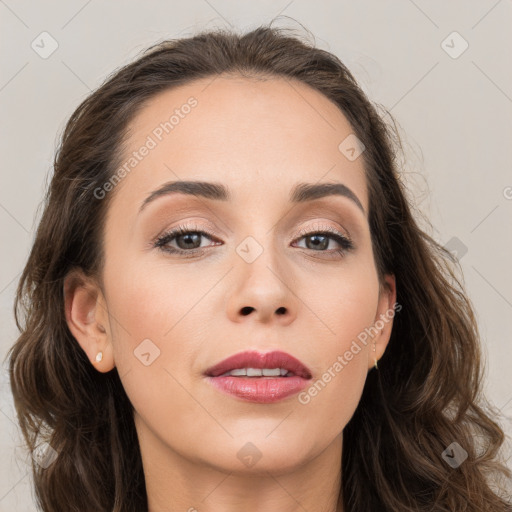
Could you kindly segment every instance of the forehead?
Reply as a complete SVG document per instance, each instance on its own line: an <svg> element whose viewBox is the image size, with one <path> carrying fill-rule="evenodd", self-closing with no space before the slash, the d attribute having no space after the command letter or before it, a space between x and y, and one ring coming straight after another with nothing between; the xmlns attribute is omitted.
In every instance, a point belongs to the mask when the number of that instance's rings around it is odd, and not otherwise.
<svg viewBox="0 0 512 512"><path fill-rule="evenodd" d="M291 188L298 182L341 182L355 192L366 211L368 211L366 184L362 157L350 162L338 147L353 131L348 121L336 105L319 92L300 82L277 78L254 78L218 76L205 78L161 92L146 103L130 124L122 161L127 162L145 146L152 149L144 151L145 156L137 161L115 192L123 198L122 202L137 209L150 192L165 182L180 180L198 180L226 183L236 200L245 203L251 200L288 196Z"/></svg>

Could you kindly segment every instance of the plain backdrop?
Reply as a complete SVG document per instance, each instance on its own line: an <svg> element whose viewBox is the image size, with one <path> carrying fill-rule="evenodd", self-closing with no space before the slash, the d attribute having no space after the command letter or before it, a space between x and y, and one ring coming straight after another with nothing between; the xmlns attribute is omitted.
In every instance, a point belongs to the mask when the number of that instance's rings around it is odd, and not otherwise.
<svg viewBox="0 0 512 512"><path fill-rule="evenodd" d="M506 415L503 425L510 436L512 429L512 271L512 69L510 64L512 0L431 1L407 0L315 1L298 0L246 1L225 0L145 1L56 0L52 1L0 0L0 70L1 160L0 217L2 256L0 270L0 346L2 358L18 336L12 313L15 288L33 240L46 183L60 132L74 108L114 70L135 58L146 47L163 39L188 36L202 29L220 27L248 30L279 16L276 25L300 28L299 22L313 33L317 46L335 53L350 68L372 100L388 109L399 124L405 144L404 177L415 205L433 225L420 223L431 236L457 253L464 273L464 281L477 314L485 354L485 391L492 403ZM0 511L22 512L35 510L31 486L31 476L16 424L5 362L0 379Z"/></svg>

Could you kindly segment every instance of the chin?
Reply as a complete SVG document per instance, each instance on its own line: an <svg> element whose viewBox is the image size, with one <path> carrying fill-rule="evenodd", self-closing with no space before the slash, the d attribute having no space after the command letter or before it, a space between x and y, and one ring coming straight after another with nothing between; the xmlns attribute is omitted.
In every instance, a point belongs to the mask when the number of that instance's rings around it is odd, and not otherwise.
<svg viewBox="0 0 512 512"><path fill-rule="evenodd" d="M202 457L205 463L221 471L251 474L265 474L269 472L276 475L288 473L306 463L308 459L314 457L313 448L309 449L304 444L305 437L303 433L295 438L282 434L271 439L272 435L268 436L268 429L265 433L232 438L228 443L213 443L209 446L216 446L219 452L210 453L205 458L204 452Z"/></svg>

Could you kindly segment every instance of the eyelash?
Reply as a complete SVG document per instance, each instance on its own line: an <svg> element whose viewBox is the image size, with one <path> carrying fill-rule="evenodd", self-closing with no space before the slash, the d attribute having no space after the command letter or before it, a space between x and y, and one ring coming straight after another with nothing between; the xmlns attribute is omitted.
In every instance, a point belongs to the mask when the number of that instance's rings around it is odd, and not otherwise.
<svg viewBox="0 0 512 512"><path fill-rule="evenodd" d="M153 246L165 252L176 254L186 257L193 257L203 253L206 248L197 248L189 250L185 250L169 247L167 244L178 236L193 233L205 236L213 241L217 240L215 236L211 232L206 229L195 226L180 225L169 231L164 233L155 240ZM332 255L344 256L348 252L354 249L354 244L350 238L329 226L325 226L313 231L305 229L300 230L298 237L293 240L296 241L308 236L319 235L329 235L329 238L335 240L342 248L329 251L315 251L311 249L314 252L323 252Z"/></svg>

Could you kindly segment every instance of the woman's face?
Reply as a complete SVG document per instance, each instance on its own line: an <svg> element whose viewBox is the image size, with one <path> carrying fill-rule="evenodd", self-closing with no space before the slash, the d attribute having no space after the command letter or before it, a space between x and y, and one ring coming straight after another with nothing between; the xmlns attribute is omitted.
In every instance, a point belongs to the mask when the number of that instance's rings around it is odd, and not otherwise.
<svg viewBox="0 0 512 512"><path fill-rule="evenodd" d="M280 79L262 80L220 77L204 79L163 93L151 100L131 123L119 184L104 187L112 196L104 231L105 260L102 299L109 316L102 318L102 308L96 309L96 318L103 323L111 350L98 368L105 372L115 365L135 410L135 421L143 450L177 455L191 461L230 471L250 470L249 455L259 469L285 469L314 458L337 439L358 405L368 370L383 353L391 330L391 320L385 321L382 334L368 336L368 329L389 312L396 297L393 278L387 278L390 290L380 294L368 223L368 198L362 159L351 137L353 130L344 116L327 98L303 84ZM265 393L256 402L250 386L246 398L220 390L204 372L226 358L244 351L270 352L285 351L308 367L311 377L300 390L271 402ZM167 183L187 181L213 183L226 192L227 198L188 194L183 191L153 194ZM339 184L343 194L315 195L296 202L297 185ZM181 225L192 234L156 240ZM351 240L353 248L338 240L336 233ZM235 379L261 379L265 377L231 377Z"/></svg>

